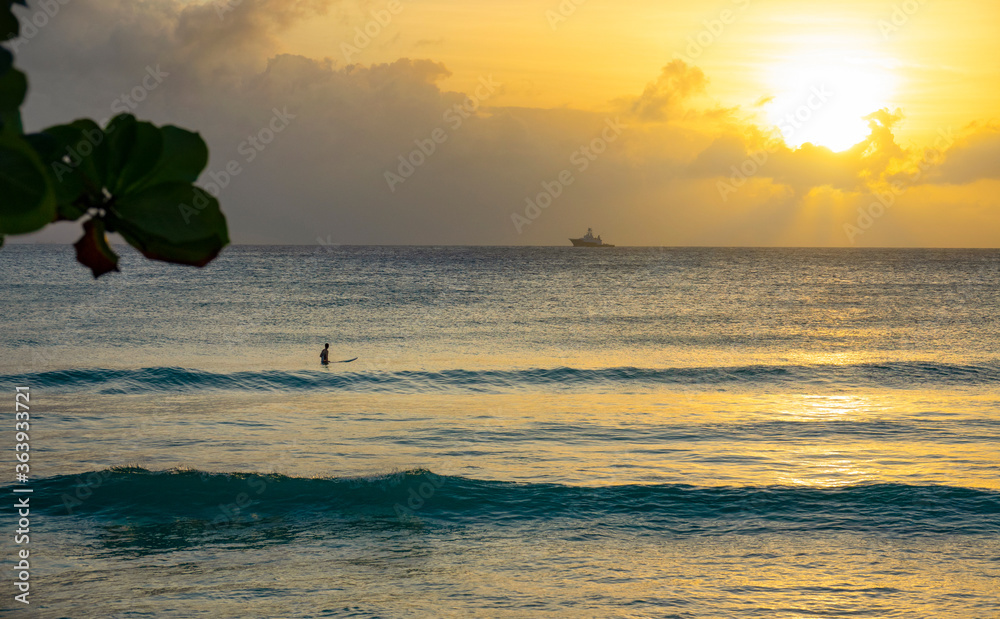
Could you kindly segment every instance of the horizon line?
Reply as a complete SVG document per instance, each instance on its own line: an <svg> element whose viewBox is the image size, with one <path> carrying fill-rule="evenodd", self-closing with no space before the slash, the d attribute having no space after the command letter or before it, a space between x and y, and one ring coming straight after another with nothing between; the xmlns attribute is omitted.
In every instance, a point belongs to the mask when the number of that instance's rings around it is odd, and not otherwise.
<svg viewBox="0 0 1000 619"><path fill-rule="evenodd" d="M619 245L607 248L583 248L566 245L505 245L483 244L383 243L231 243L225 247L326 247L330 248L341 247L386 247L409 248L510 248L569 249L585 252L592 249L604 250L625 249L804 249L827 250L1000 250L1000 246L969 246L965 247L947 246L911 246L907 245L891 246L831 246L818 245L810 246L788 245ZM23 241L19 242L8 237L1 249L14 246L56 246L73 247L74 243L49 241L36 242L32 241ZM119 243L111 242L111 247L133 247L127 243Z"/></svg>

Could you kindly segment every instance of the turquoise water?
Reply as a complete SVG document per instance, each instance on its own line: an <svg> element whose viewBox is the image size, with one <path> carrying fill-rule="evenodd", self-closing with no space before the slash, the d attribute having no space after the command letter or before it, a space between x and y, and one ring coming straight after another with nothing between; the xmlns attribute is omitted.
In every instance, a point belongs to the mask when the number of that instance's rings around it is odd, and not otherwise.
<svg viewBox="0 0 1000 619"><path fill-rule="evenodd" d="M12 246L1 250L0 389L32 388L32 605L19 609L10 579L1 609L10 616L79 617L1000 617L1000 355L1000 251L483 248L235 247L203 271L147 263L127 253L121 273L94 283L62 247ZM328 340L337 359L360 357L355 363L319 366L317 353ZM4 560L17 550L5 535Z"/></svg>

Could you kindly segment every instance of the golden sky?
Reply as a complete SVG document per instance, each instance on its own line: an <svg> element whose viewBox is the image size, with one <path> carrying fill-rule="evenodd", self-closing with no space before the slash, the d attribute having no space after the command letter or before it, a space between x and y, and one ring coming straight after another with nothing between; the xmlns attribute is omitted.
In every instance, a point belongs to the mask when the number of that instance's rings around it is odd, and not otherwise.
<svg viewBox="0 0 1000 619"><path fill-rule="evenodd" d="M678 57L703 69L709 79L708 96L720 105L750 107L764 96L776 98L763 111L763 119L773 124L781 115L779 104L794 105L815 85L826 85L836 98L811 137L843 147L846 133L859 140L867 134L861 116L885 107L903 109L907 120L897 133L905 140L927 140L940 128L963 126L974 121L993 118L1000 104L1000 4L992 0L881 2L864 1L810 2L799 0L735 0L701 3L654 0L606 1L508 0L504 2L471 2L464 0L400 1L400 10L377 38L351 60L365 64L393 61L400 57L429 57L445 64L453 75L442 82L442 87L467 92L483 74L492 74L506 86L502 95L491 102L495 105L603 110L611 99L640 92L668 61ZM389 3L374 1L302 23L281 38L286 51L345 62L342 43L352 45L357 31Z"/></svg>
<svg viewBox="0 0 1000 619"><path fill-rule="evenodd" d="M1000 220L1000 6L996 0L791 1L509 0L83 0L70 4L16 54L33 79L24 117L30 129L86 114L103 119L154 65L171 76L132 110L138 117L200 129L210 146L211 160L202 184L217 184L235 242L438 244L559 245L591 228L619 245L996 247ZM288 129L250 160L244 143L271 120L277 109L295 116ZM217 175L235 162L242 172L223 184ZM455 106L476 104L459 119ZM580 153L594 145L602 151L591 158Z"/></svg>

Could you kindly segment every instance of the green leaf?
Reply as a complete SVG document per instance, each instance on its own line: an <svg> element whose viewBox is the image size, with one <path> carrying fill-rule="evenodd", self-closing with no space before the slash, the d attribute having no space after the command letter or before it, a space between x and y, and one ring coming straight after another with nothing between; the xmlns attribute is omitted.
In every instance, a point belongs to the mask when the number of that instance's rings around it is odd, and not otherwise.
<svg viewBox="0 0 1000 619"><path fill-rule="evenodd" d="M14 4L19 4L26 7L26 0L0 0L0 41L6 41L16 38L19 34L20 23L16 16L12 12L10 7Z"/></svg>
<svg viewBox="0 0 1000 619"><path fill-rule="evenodd" d="M42 228L56 217L56 198L52 183L40 159L31 146L17 135L0 135L0 234L22 234L32 232Z"/></svg>
<svg viewBox="0 0 1000 619"><path fill-rule="evenodd" d="M136 121L132 115L120 115L110 122L106 131L108 138L108 166L105 185L113 195L120 196L128 193L137 187L144 177L152 173L161 157L164 140L160 130L151 123Z"/></svg>
<svg viewBox="0 0 1000 619"><path fill-rule="evenodd" d="M84 223L84 235L74 245L76 252L77 260L82 264L90 268L95 279L109 272L119 271L118 266L119 257L110 247L107 241L104 222L98 219L91 219Z"/></svg>
<svg viewBox="0 0 1000 619"><path fill-rule="evenodd" d="M23 73L13 68L13 54L5 48L0 47L0 132L21 133L22 129L19 108L26 95L27 89L27 80ZM0 12L7 9L4 0L0 0L0 6L4 7Z"/></svg>
<svg viewBox="0 0 1000 619"><path fill-rule="evenodd" d="M53 177L56 182L59 201L63 203L75 201L85 192L92 201L98 202L104 199L103 191L108 159L108 140L106 135L96 123L88 119L81 119L69 124L50 127L41 132L46 138L31 138L33 144L52 171Z"/></svg>
<svg viewBox="0 0 1000 619"><path fill-rule="evenodd" d="M56 221L75 221L81 218L87 213L86 209L74 203L59 203L57 206L57 216Z"/></svg>
<svg viewBox="0 0 1000 619"><path fill-rule="evenodd" d="M11 66L5 71L0 74L0 126L0 132L19 134L23 132L20 113L20 107L26 96L28 86L26 75Z"/></svg>
<svg viewBox="0 0 1000 619"><path fill-rule="evenodd" d="M75 219L79 217L67 217L63 212L63 206L71 204L78 199L84 190L84 182L83 177L79 170L63 161L67 147L52 134L42 132L23 136L24 140L29 143L38 155L43 164L50 171L60 213L59 219Z"/></svg>
<svg viewBox="0 0 1000 619"><path fill-rule="evenodd" d="M0 41L5 41L16 38L19 33L19 21L10 11L8 7L0 8Z"/></svg>
<svg viewBox="0 0 1000 619"><path fill-rule="evenodd" d="M113 206L113 217L109 222L113 228L148 258L174 263L203 266L215 258L229 242L226 220L219 207L218 201L205 191L187 183L175 182L156 185L134 194L121 197Z"/></svg>
<svg viewBox="0 0 1000 619"><path fill-rule="evenodd" d="M194 183L207 165L209 156L208 148L200 134L173 126L165 126L160 129L162 140L162 149L160 157L153 169L128 191L139 191L158 184L174 182Z"/></svg>

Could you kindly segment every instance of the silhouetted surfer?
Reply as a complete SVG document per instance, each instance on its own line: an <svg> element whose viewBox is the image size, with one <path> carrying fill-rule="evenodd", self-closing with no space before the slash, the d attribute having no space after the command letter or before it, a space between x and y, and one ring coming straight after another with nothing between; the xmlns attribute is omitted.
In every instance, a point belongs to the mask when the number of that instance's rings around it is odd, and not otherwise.
<svg viewBox="0 0 1000 619"><path fill-rule="evenodd" d="M350 359L335 361L331 362L329 358L329 350L330 344L326 342L325 347L320 354L321 363L324 365L328 365L332 363L350 363L358 359L358 356Z"/></svg>

